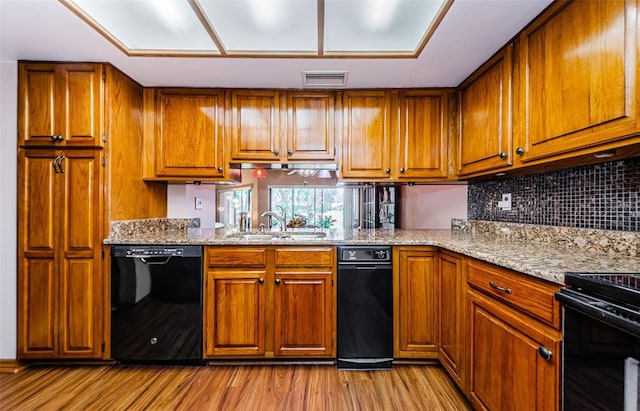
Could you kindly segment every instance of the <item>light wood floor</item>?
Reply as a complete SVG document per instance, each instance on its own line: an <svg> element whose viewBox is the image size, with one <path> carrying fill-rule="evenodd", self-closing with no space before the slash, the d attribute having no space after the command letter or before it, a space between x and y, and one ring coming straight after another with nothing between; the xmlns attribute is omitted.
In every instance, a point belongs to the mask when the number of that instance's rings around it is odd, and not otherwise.
<svg viewBox="0 0 640 411"><path fill-rule="evenodd" d="M0 410L230 410L235 411L258 410L385 410L413 411L418 410L470 410L469 406L441 367L433 365L396 365L391 371L342 371L333 366L315 365L218 365L197 367L179 366L162 366L119 365L115 366L82 366L28 367L16 374L0 374Z"/></svg>

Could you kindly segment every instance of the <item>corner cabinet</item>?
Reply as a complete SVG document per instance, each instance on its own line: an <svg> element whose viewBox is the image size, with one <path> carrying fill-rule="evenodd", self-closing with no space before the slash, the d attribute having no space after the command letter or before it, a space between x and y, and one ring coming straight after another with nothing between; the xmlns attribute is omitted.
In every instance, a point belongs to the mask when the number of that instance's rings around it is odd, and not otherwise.
<svg viewBox="0 0 640 411"><path fill-rule="evenodd" d="M18 292L18 359L79 358L99 358L102 353L102 325L105 283L101 268L102 179L101 152L93 150L38 150L22 151L19 156L18 259L19 263Z"/></svg>
<svg viewBox="0 0 640 411"><path fill-rule="evenodd" d="M632 141L622 141L640 130L640 83L638 61L640 57L638 15L639 4L637 0L585 1L561 2L554 4L521 33L518 39L519 45L518 91L517 128L515 134L517 138L516 154L523 163L578 151L587 152L610 149L640 141L636 136Z"/></svg>
<svg viewBox="0 0 640 411"><path fill-rule="evenodd" d="M459 121L460 127L459 132L458 153L459 175L467 175L502 168L513 164L512 142L513 138L512 118L513 108L512 104L513 92L513 45L508 45L485 64L458 88Z"/></svg>
<svg viewBox="0 0 640 411"><path fill-rule="evenodd" d="M215 180L224 179L230 173L226 163L224 127L225 116L224 99L224 91L216 89L145 89L145 118L146 156L148 160L146 179L170 180L193 179Z"/></svg>
<svg viewBox="0 0 640 411"><path fill-rule="evenodd" d="M335 358L335 248L298 246L282 247L222 247L208 246L206 250L205 298L204 302L205 358L242 358L246 357L267 358L277 357L304 358Z"/></svg>
<svg viewBox="0 0 640 411"><path fill-rule="evenodd" d="M469 260L467 278L469 286L467 293L468 307L468 335L467 344L469 367L469 399L477 410L539 410L560 410L561 375L561 356L560 307L553 297L559 286L475 260Z"/></svg>
<svg viewBox="0 0 640 411"><path fill-rule="evenodd" d="M438 344L439 339L438 332L439 311L438 306L438 295L439 281L437 267L436 249L432 247L410 246L398 246L393 248L393 262L394 324L394 358L408 358L431 359L437 358Z"/></svg>
<svg viewBox="0 0 640 411"><path fill-rule="evenodd" d="M18 67L18 145L25 147L99 147L103 145L102 137L103 95L103 64L81 63L57 64L35 63L21 63Z"/></svg>

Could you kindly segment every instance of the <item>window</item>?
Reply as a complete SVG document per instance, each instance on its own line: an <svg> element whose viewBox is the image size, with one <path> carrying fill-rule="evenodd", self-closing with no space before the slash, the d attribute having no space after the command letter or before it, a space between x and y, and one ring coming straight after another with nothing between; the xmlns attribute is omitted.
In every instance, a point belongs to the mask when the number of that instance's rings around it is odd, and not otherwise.
<svg viewBox="0 0 640 411"><path fill-rule="evenodd" d="M285 215L288 227L300 228L304 227L333 228L351 227L353 224L352 207L347 206L354 201L349 193L353 190L341 187L284 186L273 186L269 188L270 210ZM273 227L277 227L279 223L276 219L272 219L271 223Z"/></svg>

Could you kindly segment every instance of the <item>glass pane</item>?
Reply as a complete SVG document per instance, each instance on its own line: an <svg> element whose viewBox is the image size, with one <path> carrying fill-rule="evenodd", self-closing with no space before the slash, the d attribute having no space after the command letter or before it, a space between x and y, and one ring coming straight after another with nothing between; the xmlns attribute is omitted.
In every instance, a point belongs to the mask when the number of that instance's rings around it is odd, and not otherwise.
<svg viewBox="0 0 640 411"><path fill-rule="evenodd" d="M74 0L75 4L93 18L101 26L130 50L176 50L218 52L215 45L186 0L126 0L112 1Z"/></svg>
<svg viewBox="0 0 640 411"><path fill-rule="evenodd" d="M414 52L420 44L422 38L441 6L443 2L434 0L385 0L359 1L325 0L325 20L324 37L325 51L329 52L348 51L395 51Z"/></svg>
<svg viewBox="0 0 640 411"><path fill-rule="evenodd" d="M227 51L274 51L278 52L297 51L303 51L316 52L318 44L317 35L317 5L315 1L275 0L200 0L202 8L215 30Z"/></svg>

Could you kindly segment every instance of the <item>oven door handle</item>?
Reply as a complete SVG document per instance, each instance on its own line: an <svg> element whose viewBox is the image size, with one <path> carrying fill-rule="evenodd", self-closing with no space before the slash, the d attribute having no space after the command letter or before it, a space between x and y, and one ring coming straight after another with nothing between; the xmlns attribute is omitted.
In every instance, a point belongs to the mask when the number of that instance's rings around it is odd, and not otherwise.
<svg viewBox="0 0 640 411"><path fill-rule="evenodd" d="M614 313L608 311L600 306L601 302L600 300L588 297L581 293L565 288L555 294L556 300L566 307L580 313L591 317L599 321L615 327L640 338L640 326L632 321Z"/></svg>

